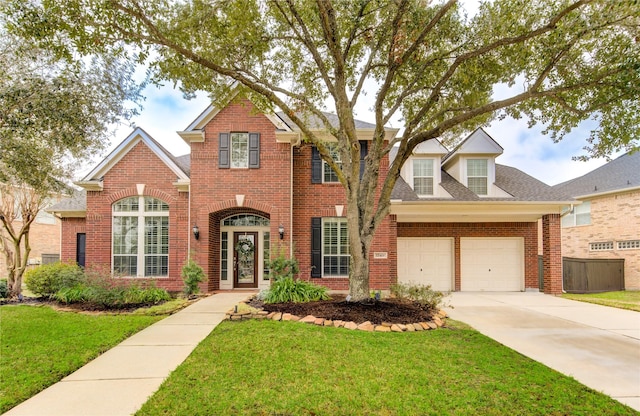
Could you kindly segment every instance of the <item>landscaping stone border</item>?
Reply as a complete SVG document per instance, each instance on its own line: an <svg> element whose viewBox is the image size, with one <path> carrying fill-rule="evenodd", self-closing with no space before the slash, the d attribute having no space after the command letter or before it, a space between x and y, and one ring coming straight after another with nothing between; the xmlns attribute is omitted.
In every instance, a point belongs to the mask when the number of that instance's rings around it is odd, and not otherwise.
<svg viewBox="0 0 640 416"><path fill-rule="evenodd" d="M290 321L299 322L321 326L343 328L350 330L359 330L371 332L410 332L430 330L434 330L444 326L447 313L440 309L433 317L431 321L425 322L419 322L408 324L391 323L383 322L382 324L376 325L368 321L360 323L356 323L352 321L330 320L309 315L301 317L289 313L275 312L269 312L251 307L242 302L226 313L225 319L232 321L236 321L254 319L265 319L277 321Z"/></svg>

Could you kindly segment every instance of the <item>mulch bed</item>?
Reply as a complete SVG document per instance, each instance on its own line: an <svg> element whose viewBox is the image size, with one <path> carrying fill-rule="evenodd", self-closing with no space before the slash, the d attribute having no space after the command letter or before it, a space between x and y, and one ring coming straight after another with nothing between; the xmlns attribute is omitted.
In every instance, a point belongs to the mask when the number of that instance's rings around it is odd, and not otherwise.
<svg viewBox="0 0 640 416"><path fill-rule="evenodd" d="M276 312L289 313L301 317L309 315L330 320L352 321L358 323L369 321L373 324L391 323L404 324L430 321L437 311L423 308L420 304L400 300L395 298L390 298L369 303L347 302L344 296L333 295L331 300L305 303L292 303L266 304L255 299L247 303L251 306L270 312Z"/></svg>

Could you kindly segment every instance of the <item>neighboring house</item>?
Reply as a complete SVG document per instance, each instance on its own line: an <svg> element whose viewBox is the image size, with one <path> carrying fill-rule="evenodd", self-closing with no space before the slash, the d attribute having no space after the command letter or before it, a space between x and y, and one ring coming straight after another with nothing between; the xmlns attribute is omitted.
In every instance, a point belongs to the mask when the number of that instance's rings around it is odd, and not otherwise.
<svg viewBox="0 0 640 416"><path fill-rule="evenodd" d="M28 266L33 266L57 261L60 257L60 244L61 220L42 208L31 225L29 235L29 239L31 250L28 261ZM4 253L0 251L0 278L7 278L6 258ZM18 220L13 225L18 228L22 226L22 222ZM5 232L0 229L0 233Z"/></svg>
<svg viewBox="0 0 640 416"><path fill-rule="evenodd" d="M172 290L182 289L180 270L189 254L204 268L208 278L203 290L269 287L268 258L292 250L300 264L300 277L336 290L348 289L349 258L346 228L346 203L344 191L331 168L322 161L315 146L305 143L298 127L283 114L261 114L249 100L236 98L221 108L210 106L179 134L191 147L190 155L174 157L139 127L108 156L76 185L85 188L72 199L51 208L63 223L62 257L106 268L123 277L153 278L158 285ZM420 145L405 167L394 193L391 213L378 230L371 249L370 288L385 290L398 281L426 282L441 290L538 290L537 221L543 219L545 292L561 293L560 208L570 203L545 185L518 170L494 164L502 149L482 130L478 130L450 153L435 140ZM357 122L356 127L364 158L375 127L372 123ZM386 157L380 165L381 182L390 165ZM398 129L386 129L386 140L394 139ZM309 120L323 134L318 122Z"/></svg>
<svg viewBox="0 0 640 416"><path fill-rule="evenodd" d="M562 220L562 254L567 257L590 259L624 259L625 290L640 290L640 152L625 154L582 176L554 186L557 191L573 197L581 203L566 207Z"/></svg>

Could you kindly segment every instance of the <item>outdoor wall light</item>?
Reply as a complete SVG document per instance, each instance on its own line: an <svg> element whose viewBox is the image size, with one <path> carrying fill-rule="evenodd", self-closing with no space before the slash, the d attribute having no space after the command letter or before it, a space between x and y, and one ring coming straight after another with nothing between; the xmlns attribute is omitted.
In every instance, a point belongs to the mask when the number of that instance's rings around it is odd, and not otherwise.
<svg viewBox="0 0 640 416"><path fill-rule="evenodd" d="M196 225L194 225L192 229L193 234L196 240L199 240L200 230L199 232L199 227Z"/></svg>
<svg viewBox="0 0 640 416"><path fill-rule="evenodd" d="M281 223L278 228L279 236L282 241L284 238L284 234L285 230L283 225Z"/></svg>

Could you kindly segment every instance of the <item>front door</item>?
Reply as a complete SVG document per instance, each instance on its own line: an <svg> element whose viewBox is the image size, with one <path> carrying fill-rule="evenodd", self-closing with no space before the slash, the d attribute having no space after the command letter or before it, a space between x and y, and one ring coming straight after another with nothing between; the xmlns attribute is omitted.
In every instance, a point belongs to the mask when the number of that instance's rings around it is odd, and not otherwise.
<svg viewBox="0 0 640 416"><path fill-rule="evenodd" d="M258 261L258 246L258 232L234 232L234 251L234 287L239 288L258 288L258 269L257 265Z"/></svg>

